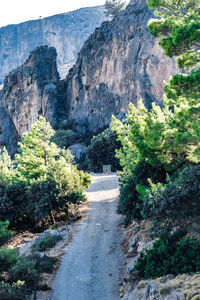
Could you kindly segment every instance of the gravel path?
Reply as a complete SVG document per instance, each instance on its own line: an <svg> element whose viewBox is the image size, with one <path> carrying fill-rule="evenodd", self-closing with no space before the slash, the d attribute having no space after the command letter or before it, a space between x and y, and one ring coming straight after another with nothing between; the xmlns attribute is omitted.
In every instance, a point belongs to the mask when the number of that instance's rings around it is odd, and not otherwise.
<svg viewBox="0 0 200 300"><path fill-rule="evenodd" d="M74 236L72 241L66 248L66 253L63 257L62 261L53 284L54 296L53 300L120 300L118 290L119 288L120 274L122 274L123 256L122 250L120 244L122 238L122 234L119 228L120 218L116 213L117 199L119 193L117 176L114 174L104 175L94 175L92 178L92 183L88 191L90 206L87 216L80 224L77 232Z"/></svg>

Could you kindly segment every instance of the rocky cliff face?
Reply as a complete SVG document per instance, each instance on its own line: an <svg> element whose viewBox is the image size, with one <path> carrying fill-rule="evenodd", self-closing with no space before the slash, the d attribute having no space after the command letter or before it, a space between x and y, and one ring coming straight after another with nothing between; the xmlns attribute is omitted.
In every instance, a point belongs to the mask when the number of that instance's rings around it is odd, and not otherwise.
<svg viewBox="0 0 200 300"><path fill-rule="evenodd" d="M153 16L146 4L146 0L132 0L126 10L120 13L114 20L102 23L88 39L80 52L76 63L64 80L60 80L56 67L56 52L54 48L40 47L33 51L27 61L15 71L11 72L6 78L3 90L0 90L0 101L2 117L0 121L1 132L0 141L8 147L9 152L13 152L16 145L16 139L20 137L23 132L28 131L41 114L55 127L64 124L71 127L78 134L83 136L90 132L96 133L100 129L104 128L110 124L112 114L117 115L125 113L129 110L129 102L136 104L141 97L146 107L150 108L152 102L162 102L163 88L163 80L168 80L171 75L178 71L174 61L165 57L157 42L150 34L146 25L149 19Z"/></svg>
<svg viewBox="0 0 200 300"><path fill-rule="evenodd" d="M136 104L141 97L148 109L153 101L161 102L163 93L163 80L168 80L173 73L177 72L176 65L174 61L165 57L162 50L155 39L150 34L147 27L147 22L153 15L151 11L147 8L146 0L132 0L126 10L109 22L104 22L99 29L98 27L95 31L85 43L79 54L75 67L70 72L66 79L67 89L66 101L70 101L68 117L75 129L84 132L88 130L96 131L98 128L102 128L110 123L112 114L127 113L130 101Z"/></svg>
<svg viewBox="0 0 200 300"><path fill-rule="evenodd" d="M80 50L84 42L94 30L98 25L99 27L104 18L104 9L101 5L96 7L84 8L69 13L61 14L42 19L21 23L17 25L11 25L0 28L0 85L9 72L23 63L28 57L29 53L37 47L37 46L44 45L52 46L56 48L58 55L58 65L62 76L65 76L69 66L76 60L77 54Z"/></svg>
<svg viewBox="0 0 200 300"><path fill-rule="evenodd" d="M56 52L55 48L50 48L46 46L42 46L35 49L24 64L8 75L5 80L3 89L1 92L1 106L0 113L2 116L0 120L0 130L1 134L0 139L1 144L5 144L7 147L9 152L11 153L15 150L16 144L8 141L13 139L16 140L25 132L30 131L31 127L37 120L39 116L43 116L55 127L57 123L57 112L59 77L56 64ZM9 123L9 130L5 125L5 123Z"/></svg>

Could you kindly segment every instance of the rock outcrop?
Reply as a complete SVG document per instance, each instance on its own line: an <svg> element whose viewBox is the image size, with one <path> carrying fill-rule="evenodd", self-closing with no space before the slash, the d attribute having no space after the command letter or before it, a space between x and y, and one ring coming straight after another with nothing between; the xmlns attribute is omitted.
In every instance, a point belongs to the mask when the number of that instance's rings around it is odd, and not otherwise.
<svg viewBox="0 0 200 300"><path fill-rule="evenodd" d="M174 60L166 58L162 50L155 39L149 32L147 25L148 20L153 17L153 13L147 8L146 0L132 0L126 10L122 12L111 21L105 22L98 28L95 31L85 43L79 54L76 64L70 71L66 79L67 89L66 101L70 103L69 108L68 119L75 129L83 133L89 131L97 131L98 128L102 128L109 125L112 113L116 115L129 111L129 102L136 104L139 99L142 98L147 108L151 107L152 101L161 102L163 93L163 81L169 79L170 75L177 71L176 64Z"/></svg>
<svg viewBox="0 0 200 300"><path fill-rule="evenodd" d="M2 116L0 119L0 133L1 131L0 139L1 145L6 145L8 150L12 154L16 149L16 141L12 147L13 143L8 141L17 140L25 132L30 131L31 127L37 120L39 116L43 116L55 127L57 123L57 105L59 78L56 63L56 52L55 48L50 48L46 46L42 46L35 49L24 64L8 75L5 80L3 89L2 91L0 115Z"/></svg>
<svg viewBox="0 0 200 300"><path fill-rule="evenodd" d="M171 75L178 71L174 60L166 58L154 37L150 35L147 26L147 22L154 15L149 10L145 0L132 0L127 8L111 21L104 22L87 40L79 54L77 61L64 80L59 80L56 64L56 49L42 46L33 51L25 63L6 77L3 90L0 90L0 101L2 117L0 121L0 142L7 147L9 152L13 153L16 148L16 140L21 136L23 132L28 131L41 114L55 127L63 125L73 130L78 137L95 133L109 125L112 115L123 116L129 109L129 102L136 104L141 97L146 107L150 108L153 101L161 104L163 93L163 80L168 80Z"/></svg>
<svg viewBox="0 0 200 300"><path fill-rule="evenodd" d="M76 60L77 54L80 50L84 42L94 30L98 26L100 26L105 17L103 6L95 6L97 7L82 8L78 10L67 13L60 14L45 18L21 23L16 25L10 25L0 28L0 85L8 73L23 63L28 57L30 52L36 48L37 46L46 45L55 47L58 54L58 64L61 75L65 77L68 69Z"/></svg>

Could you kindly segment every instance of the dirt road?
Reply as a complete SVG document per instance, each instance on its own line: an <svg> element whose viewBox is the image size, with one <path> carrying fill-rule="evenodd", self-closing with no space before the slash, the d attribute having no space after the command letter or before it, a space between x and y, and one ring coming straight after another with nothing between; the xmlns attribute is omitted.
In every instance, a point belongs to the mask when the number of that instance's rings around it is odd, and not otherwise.
<svg viewBox="0 0 200 300"><path fill-rule="evenodd" d="M123 256L122 250L120 244L122 237L119 228L120 217L116 213L118 190L118 181L116 175L112 174L110 175L94 175L92 178L92 183L88 191L90 206L88 214L86 218L79 225L78 231L74 236L72 241L66 248L66 253L64 256L53 285L54 295L54 300L120 300L118 291L119 287L120 274L122 274Z"/></svg>

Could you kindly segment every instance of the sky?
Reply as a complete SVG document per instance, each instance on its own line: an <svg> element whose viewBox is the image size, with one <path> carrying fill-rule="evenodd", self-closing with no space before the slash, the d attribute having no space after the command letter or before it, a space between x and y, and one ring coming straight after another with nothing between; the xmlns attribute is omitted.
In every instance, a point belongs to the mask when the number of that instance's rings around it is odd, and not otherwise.
<svg viewBox="0 0 200 300"><path fill-rule="evenodd" d="M105 0L4 0L0 0L4 3L0 5L0 27L5 26L11 24L15 24L26 21L35 19L42 18L56 14L71 11L82 7L86 7L99 5L103 5L105 2Z"/></svg>

